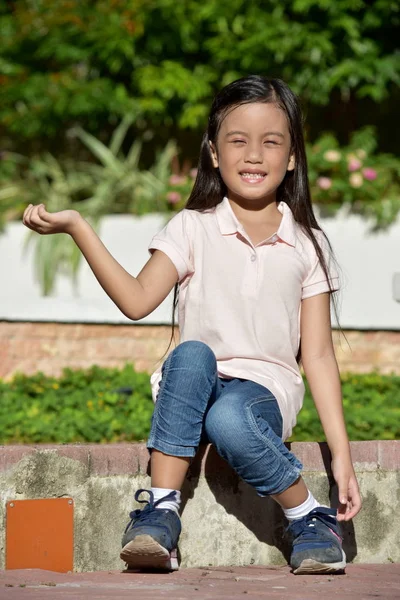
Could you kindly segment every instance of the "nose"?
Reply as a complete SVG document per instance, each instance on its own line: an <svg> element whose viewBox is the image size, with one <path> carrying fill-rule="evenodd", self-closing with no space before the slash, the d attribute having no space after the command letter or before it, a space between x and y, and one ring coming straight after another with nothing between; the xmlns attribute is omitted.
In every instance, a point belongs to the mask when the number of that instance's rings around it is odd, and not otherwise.
<svg viewBox="0 0 400 600"><path fill-rule="evenodd" d="M260 145L255 143L248 145L246 154L245 158L245 162L254 163L262 163L262 150Z"/></svg>

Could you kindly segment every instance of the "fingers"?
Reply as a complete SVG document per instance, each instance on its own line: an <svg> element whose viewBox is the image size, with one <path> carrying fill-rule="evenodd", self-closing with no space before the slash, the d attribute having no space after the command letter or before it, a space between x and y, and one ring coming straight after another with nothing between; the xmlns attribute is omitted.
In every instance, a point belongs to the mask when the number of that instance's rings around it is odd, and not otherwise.
<svg viewBox="0 0 400 600"><path fill-rule="evenodd" d="M43 220L44 220L44 215L45 217L46 211L44 205L45 204L39 204L37 208L37 213L39 217Z"/></svg>
<svg viewBox="0 0 400 600"><path fill-rule="evenodd" d="M343 520L347 521L353 519L358 513L361 509L361 505L357 506L353 505L349 511L345 513L345 519Z"/></svg>
<svg viewBox="0 0 400 600"><path fill-rule="evenodd" d="M344 509L342 512L340 507L337 513L337 520L340 521L348 521L354 518L358 513L361 509L361 505L354 505L350 502Z"/></svg>
<svg viewBox="0 0 400 600"><path fill-rule="evenodd" d="M41 219L43 221L47 223L52 223L54 216L53 218L53 213L49 213L46 209L45 205L44 204L40 204L39 206L38 204L38 215Z"/></svg>
<svg viewBox="0 0 400 600"><path fill-rule="evenodd" d="M348 521L355 517L361 509L362 503L360 494L357 482L351 478L348 484L348 488L345 494L342 487L339 488L339 495L340 505L338 509L337 515L338 521Z"/></svg>
<svg viewBox="0 0 400 600"><path fill-rule="evenodd" d="M338 495L340 504L345 505L347 504L348 498L348 491L347 486L342 486L344 487L339 487Z"/></svg>
<svg viewBox="0 0 400 600"><path fill-rule="evenodd" d="M337 514L337 520L340 521L347 521L351 519L355 515L357 511L354 511L350 502L345 505L341 505L338 509Z"/></svg>
<svg viewBox="0 0 400 600"><path fill-rule="evenodd" d="M47 218L46 218L48 214L45 208L44 204L34 205L30 204L25 210L23 216L23 222L25 226L34 231L41 233L45 233L46 231Z"/></svg>
<svg viewBox="0 0 400 600"><path fill-rule="evenodd" d="M337 517L339 521L347 520L346 519L346 517L351 507L350 504L349 500L347 496L347 491L345 495L344 495L343 491L339 493L339 506L337 510Z"/></svg>
<svg viewBox="0 0 400 600"><path fill-rule="evenodd" d="M362 508L362 504L361 497L359 493L358 488L355 493L353 493L351 497L349 510L345 513L345 520L349 520L355 517L361 509Z"/></svg>
<svg viewBox="0 0 400 600"><path fill-rule="evenodd" d="M29 204L24 211L23 216L23 222L25 223L26 220L30 213L33 206L32 204Z"/></svg>
<svg viewBox="0 0 400 600"><path fill-rule="evenodd" d="M25 210L23 214L23 224L27 227L32 230L36 230L35 229L31 224L31 220L32 209L34 208L32 204L29 204Z"/></svg>
<svg viewBox="0 0 400 600"><path fill-rule="evenodd" d="M38 212L38 208L42 205L35 205L29 204L25 210L23 216L23 220L24 224L30 224L31 222L32 216L33 216Z"/></svg>

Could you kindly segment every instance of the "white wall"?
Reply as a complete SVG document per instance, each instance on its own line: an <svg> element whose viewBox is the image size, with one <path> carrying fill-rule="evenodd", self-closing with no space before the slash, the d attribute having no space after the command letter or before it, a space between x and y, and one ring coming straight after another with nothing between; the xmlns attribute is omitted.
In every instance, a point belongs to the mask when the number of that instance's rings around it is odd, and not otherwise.
<svg viewBox="0 0 400 600"><path fill-rule="evenodd" d="M335 219L318 219L330 239L342 269L343 286L341 296L340 321L343 328L400 330L400 297L397 302L393 296L393 278L395 273L400 274L400 220L387 231L378 233L369 233L367 223L358 216L347 216L343 213ZM67 276L59 275L53 296L45 298L41 296L40 288L34 277L32 249L24 253L23 244L27 234L26 228L21 223L10 223L0 237L0 320L7 320L106 323L129 323L104 293L84 261L79 271L77 292ZM137 275L149 256L147 247L153 235L161 229L166 219L159 215L150 215L140 218L113 215L103 219L100 232L101 238L115 257L132 275ZM172 300L171 295L159 308L140 322L153 324L170 323Z"/></svg>

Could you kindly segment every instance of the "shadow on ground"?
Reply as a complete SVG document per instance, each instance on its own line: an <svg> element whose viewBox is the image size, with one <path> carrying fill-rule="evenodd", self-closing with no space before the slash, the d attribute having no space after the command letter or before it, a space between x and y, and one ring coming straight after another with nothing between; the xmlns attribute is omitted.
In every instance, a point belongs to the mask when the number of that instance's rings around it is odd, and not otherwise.
<svg viewBox="0 0 400 600"><path fill-rule="evenodd" d="M217 453L214 447L205 444L200 446L199 450L190 467L182 492L182 512L188 500L192 498L199 481L203 463L204 473L207 483L217 502L222 505L228 514L232 514L252 532L259 541L276 548L280 551L287 562L290 556L290 542L285 534L287 523L279 506L270 498L259 497L253 488L242 481L226 462ZM331 460L329 450L326 443L319 443L320 449L326 472L329 488L330 506L334 508L338 506L337 486L332 474L330 466ZM357 547L354 529L352 522L342 523L343 541L343 546L348 562L352 561L357 554Z"/></svg>

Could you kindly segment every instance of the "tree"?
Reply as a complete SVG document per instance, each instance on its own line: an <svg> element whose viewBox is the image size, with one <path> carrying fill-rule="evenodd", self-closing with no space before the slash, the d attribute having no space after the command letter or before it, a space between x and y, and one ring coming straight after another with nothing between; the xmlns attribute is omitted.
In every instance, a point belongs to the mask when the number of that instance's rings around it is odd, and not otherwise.
<svg viewBox="0 0 400 600"><path fill-rule="evenodd" d="M400 18L398 5L391 0L334 0L266 0L259 2L244 0L78 0L21 0L7 3L3 0L0 6L0 26L3 33L0 55L0 126L5 134L26 138L59 138L61 132L73 124L79 123L88 130L97 132L114 124L126 113L139 114L142 128L197 129L203 126L212 96L221 85L250 72L283 77L308 105L327 105L334 94L341 105L367 98L377 103L388 97L400 80L400 56L397 50L397 34Z"/></svg>

